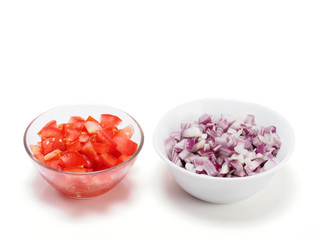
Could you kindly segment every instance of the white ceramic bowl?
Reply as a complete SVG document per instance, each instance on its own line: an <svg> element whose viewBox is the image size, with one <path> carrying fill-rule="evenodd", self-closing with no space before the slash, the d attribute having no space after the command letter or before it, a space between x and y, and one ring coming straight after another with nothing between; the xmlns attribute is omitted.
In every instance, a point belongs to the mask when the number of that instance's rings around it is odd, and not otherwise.
<svg viewBox="0 0 320 240"><path fill-rule="evenodd" d="M235 100L225 99L215 99L209 98L189 102L176 107L165 114L159 122L154 133L153 138L154 147L161 158L165 161L173 175L175 180L185 191L202 200L214 203L233 203L248 198L261 190L271 178L273 174L281 168L286 163L293 151L294 145L294 133L288 122L278 113L264 106L253 103ZM252 176L233 178L229 178L215 177L193 173L172 163L167 157L164 145L164 140L168 137L171 132L180 130L180 123L195 122L203 113L214 114L228 113L232 115L251 114L255 115L256 123L263 126L274 125L277 129L277 134L281 137L282 145L275 160L279 163L276 166L265 172Z"/></svg>

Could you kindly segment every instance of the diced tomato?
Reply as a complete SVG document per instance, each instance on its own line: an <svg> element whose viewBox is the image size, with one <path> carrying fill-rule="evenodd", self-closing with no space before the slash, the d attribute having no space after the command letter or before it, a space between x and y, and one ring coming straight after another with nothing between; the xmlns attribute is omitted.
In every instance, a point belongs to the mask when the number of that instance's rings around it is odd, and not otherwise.
<svg viewBox="0 0 320 240"><path fill-rule="evenodd" d="M112 138L118 133L119 129L116 127L112 128L103 128L104 132L109 136Z"/></svg>
<svg viewBox="0 0 320 240"><path fill-rule="evenodd" d="M62 138L63 136L63 131L57 127L53 127L50 126L42 128L38 134L41 138L46 138L55 137Z"/></svg>
<svg viewBox="0 0 320 240"><path fill-rule="evenodd" d="M120 118L114 115L108 114L101 114L100 121L102 128L106 129L107 128L114 128L118 126L122 121Z"/></svg>
<svg viewBox="0 0 320 240"><path fill-rule="evenodd" d="M35 158L42 162L44 162L44 154L42 152L41 146L39 145L30 145L30 148Z"/></svg>
<svg viewBox="0 0 320 240"><path fill-rule="evenodd" d="M111 155L117 158L119 158L122 154L119 150L115 149L109 153L111 154Z"/></svg>
<svg viewBox="0 0 320 240"><path fill-rule="evenodd" d="M61 156L62 151L58 149L57 149L53 151L52 151L44 156L44 160L47 161L55 160L59 160L59 159Z"/></svg>
<svg viewBox="0 0 320 240"><path fill-rule="evenodd" d="M86 160L80 153L76 152L67 152L63 154L60 159L61 159L61 161L60 163L62 167L67 168L73 168L84 167L88 167L88 164Z"/></svg>
<svg viewBox="0 0 320 240"><path fill-rule="evenodd" d="M132 136L134 132L133 126L131 125L126 126L125 128L121 129L120 128L116 134L116 136L124 137L128 139L130 139Z"/></svg>
<svg viewBox="0 0 320 240"><path fill-rule="evenodd" d="M91 121L98 123L99 123L96 119L91 116L88 116L88 119L87 117L86 122Z"/></svg>
<svg viewBox="0 0 320 240"><path fill-rule="evenodd" d="M57 169L61 169L60 164L60 159L56 160L46 161L45 164L53 168Z"/></svg>
<svg viewBox="0 0 320 240"><path fill-rule="evenodd" d="M52 120L48 122L43 128L49 128L47 127L51 128L49 127L57 128L57 124L56 120Z"/></svg>
<svg viewBox="0 0 320 240"><path fill-rule="evenodd" d="M103 143L95 142L97 143L92 143L93 146L97 153L108 153L112 151L110 150L114 150L110 147L112 146L108 143Z"/></svg>
<svg viewBox="0 0 320 240"><path fill-rule="evenodd" d="M84 143L88 141L89 139L89 134L86 132L82 132L80 136L79 137L79 142Z"/></svg>
<svg viewBox="0 0 320 240"><path fill-rule="evenodd" d="M61 138L53 137L49 137L51 138L46 138L41 141L42 154L43 153L45 155L57 149L62 150L60 151L65 151L66 149L66 145L65 141Z"/></svg>
<svg viewBox="0 0 320 240"><path fill-rule="evenodd" d="M91 142L89 141L85 143L82 147L81 152L89 158L89 160L94 161L100 162L99 161L98 153L95 150Z"/></svg>
<svg viewBox="0 0 320 240"><path fill-rule="evenodd" d="M64 140L68 142L74 141L78 139L81 134L81 130L77 129L72 129L68 128L64 130L65 135L64 133L65 137Z"/></svg>
<svg viewBox="0 0 320 240"><path fill-rule="evenodd" d="M82 145L80 141L78 140L74 140L76 141L67 142L66 145L68 151L71 152L77 152L81 150L82 149Z"/></svg>
<svg viewBox="0 0 320 240"><path fill-rule="evenodd" d="M85 121L82 117L76 116L71 116L69 120L69 123L84 123Z"/></svg>
<svg viewBox="0 0 320 240"><path fill-rule="evenodd" d="M90 115L86 120L78 116L74 116L70 117L69 122L60 124L57 127L57 122L54 120L46 124L38 133L41 138L41 142L36 145L31 145L30 148L35 158L53 168L74 172L84 172L97 171L112 167L125 161L133 155L137 149L138 145L134 142L130 140L134 131L131 125L121 129L117 127L121 122L120 118L116 116L108 114L101 114L100 123Z"/></svg>
<svg viewBox="0 0 320 240"><path fill-rule="evenodd" d="M85 121L85 125L84 123L86 130L90 133L88 134L93 134L100 130L101 128L99 123L92 121L87 121L86 123Z"/></svg>
<svg viewBox="0 0 320 240"><path fill-rule="evenodd" d="M136 151L138 146L137 143L136 143L131 140L124 137L121 137L117 136L113 138L113 139L117 145L117 150L118 150L122 153L126 155L133 155Z"/></svg>
<svg viewBox="0 0 320 240"><path fill-rule="evenodd" d="M118 161L123 162L129 159L129 158L132 156L123 154L117 158L120 160Z"/></svg>
<svg viewBox="0 0 320 240"><path fill-rule="evenodd" d="M105 143L109 143L113 145L114 145L114 142L111 136L104 130L98 130L100 131L96 131L98 132L96 133L99 140L100 141Z"/></svg>
<svg viewBox="0 0 320 240"><path fill-rule="evenodd" d="M107 167L112 167L116 165L118 161L118 159L107 153L102 153L101 155L100 153L100 158Z"/></svg>

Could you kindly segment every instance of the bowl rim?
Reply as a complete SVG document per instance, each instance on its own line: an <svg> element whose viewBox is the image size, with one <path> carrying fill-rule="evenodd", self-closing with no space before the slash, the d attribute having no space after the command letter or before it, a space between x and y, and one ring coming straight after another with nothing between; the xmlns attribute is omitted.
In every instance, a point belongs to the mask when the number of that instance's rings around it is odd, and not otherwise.
<svg viewBox="0 0 320 240"><path fill-rule="evenodd" d="M82 176L95 175L107 173L122 167L123 166L127 165L127 164L135 159L141 151L144 144L144 134L142 129L140 125L131 115L124 111L118 108L109 105L101 104L64 104L66 105L62 105L55 107L51 108L48 110L40 114L31 121L27 127L24 133L23 139L24 147L30 158L37 164L38 164L43 167L55 172L65 174ZM71 107L81 107L79 106L84 106L88 107L92 106L99 107L106 107L114 109L123 113L133 120L133 122L137 125L141 135L141 139L137 149L135 153L129 158L125 161L113 167L97 171L89 172L73 172L56 169L49 166L43 163L34 157L27 144L27 138L29 130L33 123L39 118L49 112L60 108Z"/></svg>
<svg viewBox="0 0 320 240"><path fill-rule="evenodd" d="M172 108L163 115L158 122L155 129L153 133L153 145L156 151L162 160L163 160L168 164L175 170L181 173L189 176L206 180L217 181L226 181L230 182L247 180L252 179L260 178L274 173L283 167L287 161L288 161L294 150L295 144L295 134L291 125L280 113L270 108L258 103L252 102L245 100L234 98L206 97L208 98L202 98L196 99L182 103ZM169 114L173 112L177 109L190 104L197 102L201 102L202 101L222 101L235 102L243 104L249 104L257 106L265 109L272 112L283 120L286 124L292 136L292 146L288 150L287 154L284 157L281 162L277 163L274 167L264 172L249 176L239 177L221 177L211 176L203 174L198 174L187 170L175 164L164 154L161 151L157 141L160 127L162 122Z"/></svg>

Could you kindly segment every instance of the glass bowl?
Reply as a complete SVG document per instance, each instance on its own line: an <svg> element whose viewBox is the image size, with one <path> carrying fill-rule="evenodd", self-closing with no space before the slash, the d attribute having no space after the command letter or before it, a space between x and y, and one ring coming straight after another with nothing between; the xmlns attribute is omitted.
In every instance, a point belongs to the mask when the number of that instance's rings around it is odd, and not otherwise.
<svg viewBox="0 0 320 240"><path fill-rule="evenodd" d="M24 137L24 146L34 165L42 177L53 187L64 195L72 198L81 199L87 199L101 195L107 192L117 185L126 175L136 160L143 146L144 140L144 135L140 126L136 120L128 114L114 107L103 105L70 105L66 106L63 106L52 109L38 116L30 123L25 132ZM118 126L121 128L131 124L134 130L134 133L131 139L139 145L135 153L128 159L122 163L113 167L99 171L89 172L69 172L56 169L46 165L35 158L30 148L30 145L35 145L40 141L40 137L37 134L50 120L56 120L58 124L68 122L71 116L79 116L85 118L90 115L94 118L99 119L101 114L110 114L115 115L122 119L122 123Z"/></svg>

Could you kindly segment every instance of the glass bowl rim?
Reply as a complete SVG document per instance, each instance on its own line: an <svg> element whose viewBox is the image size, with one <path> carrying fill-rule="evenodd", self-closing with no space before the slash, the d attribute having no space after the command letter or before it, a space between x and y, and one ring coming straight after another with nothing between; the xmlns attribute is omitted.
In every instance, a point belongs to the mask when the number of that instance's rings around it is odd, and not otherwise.
<svg viewBox="0 0 320 240"><path fill-rule="evenodd" d="M142 129L140 125L131 115L124 111L118 108L109 105L99 104L67 104L65 105L61 105L50 109L40 114L31 121L27 127L24 133L23 139L24 147L29 156L34 162L47 169L58 173L81 176L96 175L107 173L122 167L126 165L137 157L141 150L144 144L144 134ZM27 136L29 132L29 130L33 123L42 116L49 112L53 110L58 110L59 108L70 107L75 107L75 106L79 107L80 106L84 106L107 107L119 111L128 116L137 126L140 132L141 136L140 143L135 153L129 158L125 161L113 167L97 171L89 172L73 172L56 169L49 166L43 163L34 157L27 144Z"/></svg>

